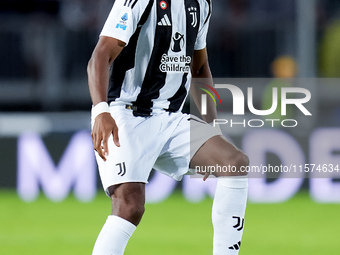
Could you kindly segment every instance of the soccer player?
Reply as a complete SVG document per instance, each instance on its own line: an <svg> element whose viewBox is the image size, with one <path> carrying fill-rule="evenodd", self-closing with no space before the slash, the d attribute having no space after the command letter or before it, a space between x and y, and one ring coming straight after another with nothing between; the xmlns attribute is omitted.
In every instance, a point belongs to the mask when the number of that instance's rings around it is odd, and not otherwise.
<svg viewBox="0 0 340 255"><path fill-rule="evenodd" d="M107 219L96 241L92 255L121 255L141 219L144 212L145 196L145 185L153 168L177 180L181 180L183 176L196 166L233 166L237 172L213 172L218 179L213 203L212 216L214 230L213 255L238 254L241 242L247 196L247 177L240 170L242 166L248 165L248 158L209 124L216 116L215 104L208 102L207 111L204 121L181 112L192 78L205 78L212 84L206 48L206 39L211 11L211 0L116 0L104 26L97 44L88 65L88 83L93 104L92 113L92 137L103 188L112 201L112 214ZM191 93L199 106L200 94L196 86L192 86Z"/></svg>

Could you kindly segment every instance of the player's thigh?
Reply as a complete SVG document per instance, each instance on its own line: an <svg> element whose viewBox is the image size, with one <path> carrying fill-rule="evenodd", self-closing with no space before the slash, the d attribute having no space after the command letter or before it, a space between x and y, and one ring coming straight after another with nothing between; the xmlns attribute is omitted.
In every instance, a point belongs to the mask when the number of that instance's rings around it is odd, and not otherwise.
<svg viewBox="0 0 340 255"><path fill-rule="evenodd" d="M120 147L115 146L111 135L108 141L109 153L106 162L96 154L100 177L103 185L103 189L107 192L108 187L118 184L133 182L147 183L152 168L162 148L163 141L159 131L162 125L159 116L155 116L148 118L135 117L130 110L113 109L111 113L115 119L119 130Z"/></svg>
<svg viewBox="0 0 340 255"><path fill-rule="evenodd" d="M218 171L210 172L216 176L235 176L246 175L242 171L242 167L247 166L249 162L247 156L221 135L217 135L212 137L205 142L198 150L192 158L190 163L190 167L195 169L199 169L201 167L205 167L206 170L208 166L213 168L211 169L220 170Z"/></svg>

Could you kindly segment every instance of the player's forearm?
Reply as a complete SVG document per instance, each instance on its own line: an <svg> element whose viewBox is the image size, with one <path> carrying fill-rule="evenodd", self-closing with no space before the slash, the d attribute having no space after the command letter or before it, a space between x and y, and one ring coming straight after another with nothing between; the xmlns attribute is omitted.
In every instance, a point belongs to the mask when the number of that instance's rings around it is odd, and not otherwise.
<svg viewBox="0 0 340 255"><path fill-rule="evenodd" d="M213 122L214 119L217 119L217 112L215 104L213 100L208 96L207 98L206 113L205 115L202 115L202 119L209 123ZM192 84L191 93L192 96L196 106L199 110L200 112L201 110L201 102L202 94L205 94L205 92L199 89L199 84Z"/></svg>
<svg viewBox="0 0 340 255"><path fill-rule="evenodd" d="M105 57L99 56L98 56L94 54L91 58L88 64L87 70L88 78L88 83L91 97L93 105L95 105L103 101L107 101L107 91L109 79L109 62Z"/></svg>
<svg viewBox="0 0 340 255"><path fill-rule="evenodd" d="M107 92L109 80L109 69L112 63L120 53L124 47L125 43L114 38L109 37L101 36L97 44L89 62L87 68L89 88L92 101L94 106L98 103L103 101L107 101Z"/></svg>
<svg viewBox="0 0 340 255"><path fill-rule="evenodd" d="M193 79L194 77L193 82L191 85L191 90L190 90L193 98L196 105L199 110L201 109L202 96L205 92L199 88L203 86L200 82L210 86L213 86L213 81L209 66L207 62L201 67L200 71L194 72L192 73ZM206 115L202 115L202 117L205 121L209 123L213 121L213 120L217 118L217 112L215 104L213 100L209 97L207 97L207 113Z"/></svg>

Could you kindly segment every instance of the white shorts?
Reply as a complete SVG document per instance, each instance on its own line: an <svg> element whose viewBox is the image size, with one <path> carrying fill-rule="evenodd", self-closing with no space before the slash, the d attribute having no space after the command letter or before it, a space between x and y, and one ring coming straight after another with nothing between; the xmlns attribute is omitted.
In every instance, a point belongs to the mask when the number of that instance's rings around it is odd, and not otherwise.
<svg viewBox="0 0 340 255"><path fill-rule="evenodd" d="M138 182L147 183L150 174L153 168L169 176L178 181L182 179L184 174L190 174L189 165L191 159L201 146L210 138L217 135L221 135L220 131L197 117L179 112L175 113L164 112L148 117L137 117L133 116L132 110L127 109L123 106L110 106L110 113L115 120L118 127L118 132L120 147L117 147L113 142L112 135L109 139L109 154L106 161L100 158L95 151L101 179L105 192L107 192L107 188L113 185L130 182Z"/></svg>

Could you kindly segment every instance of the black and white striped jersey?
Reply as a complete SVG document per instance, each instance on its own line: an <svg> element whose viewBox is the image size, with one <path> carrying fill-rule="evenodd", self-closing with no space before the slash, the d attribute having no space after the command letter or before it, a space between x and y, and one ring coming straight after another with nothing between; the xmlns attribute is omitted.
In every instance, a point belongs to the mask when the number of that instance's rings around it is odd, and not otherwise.
<svg viewBox="0 0 340 255"><path fill-rule="evenodd" d="M127 44L121 53L114 61L111 72L108 93L108 100L110 104L130 104L136 116L146 116L160 110L175 112L181 110L188 92L191 75L190 68L193 51L205 48L206 44L206 39L211 11L211 0L116 0L100 35L116 38Z"/></svg>

